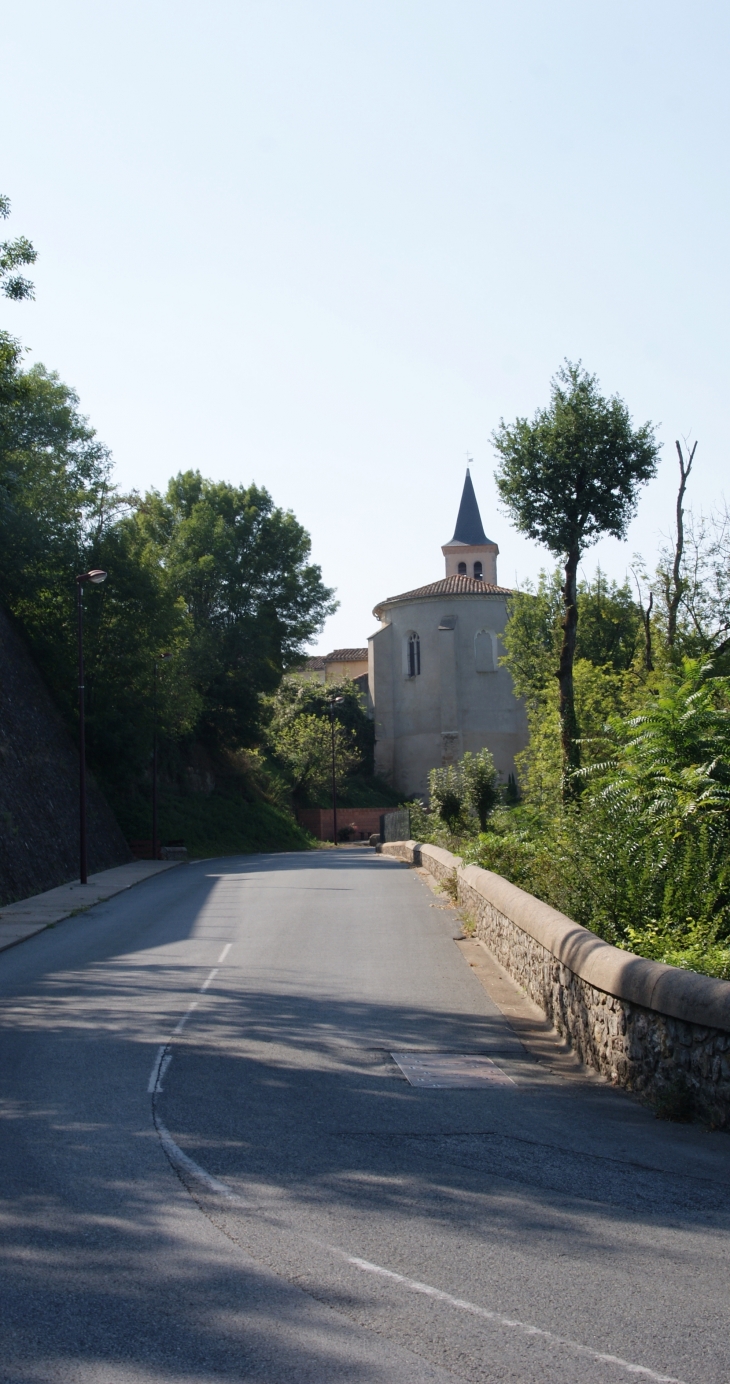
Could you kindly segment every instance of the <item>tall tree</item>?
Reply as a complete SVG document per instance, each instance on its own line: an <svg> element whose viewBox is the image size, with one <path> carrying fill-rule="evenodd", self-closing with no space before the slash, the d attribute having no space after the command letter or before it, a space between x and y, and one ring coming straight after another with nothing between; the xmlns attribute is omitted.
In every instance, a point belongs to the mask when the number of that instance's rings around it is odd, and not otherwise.
<svg viewBox="0 0 730 1384"><path fill-rule="evenodd" d="M575 794L577 782L571 771L580 766L573 679L578 621L577 574L582 553L605 533L621 539L635 511L639 488L654 475L659 453L651 423L634 430L628 408L618 396L602 397L597 378L577 364L566 361L551 383L551 405L538 411L532 421L519 417L511 427L502 422L492 438L501 459L495 476L500 496L518 529L543 545L561 561L564 569L562 639L558 670L561 733L565 797Z"/></svg>
<svg viewBox="0 0 730 1384"><path fill-rule="evenodd" d="M197 664L197 684L203 701L198 731L211 748L250 746L258 736L262 711L260 695L274 691L284 671L301 661L305 645L335 606L332 591L323 585L320 568L310 562L310 538L291 512L277 508L267 490L256 486L240 487L204 479L199 472L186 471L171 480L164 496L152 491L139 501L134 519L146 541L155 549L173 590L182 598L193 624L192 652Z"/></svg>

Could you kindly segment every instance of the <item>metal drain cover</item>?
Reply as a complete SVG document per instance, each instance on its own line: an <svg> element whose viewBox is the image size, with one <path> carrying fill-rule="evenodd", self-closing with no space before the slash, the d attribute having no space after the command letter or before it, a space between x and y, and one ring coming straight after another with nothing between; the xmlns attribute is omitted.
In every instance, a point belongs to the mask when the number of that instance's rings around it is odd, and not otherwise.
<svg viewBox="0 0 730 1384"><path fill-rule="evenodd" d="M489 1058L485 1056L403 1052L392 1052L391 1056L412 1086L434 1088L482 1088L486 1086L512 1086L516 1083Z"/></svg>

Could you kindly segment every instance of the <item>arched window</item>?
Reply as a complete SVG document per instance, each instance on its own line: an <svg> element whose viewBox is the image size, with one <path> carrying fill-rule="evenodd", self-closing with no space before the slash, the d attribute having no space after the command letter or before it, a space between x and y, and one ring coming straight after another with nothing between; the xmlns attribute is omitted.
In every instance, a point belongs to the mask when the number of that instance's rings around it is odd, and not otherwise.
<svg viewBox="0 0 730 1384"><path fill-rule="evenodd" d="M481 580L483 576L483 567L481 561L475 561L474 566L474 579Z"/></svg>
<svg viewBox="0 0 730 1384"><path fill-rule="evenodd" d="M458 563L458 575L467 575L467 567L466 563L462 561Z"/></svg>
<svg viewBox="0 0 730 1384"><path fill-rule="evenodd" d="M413 677L419 675L421 671L420 648L420 639L417 633L411 633L408 638L407 653L407 658L408 676Z"/></svg>

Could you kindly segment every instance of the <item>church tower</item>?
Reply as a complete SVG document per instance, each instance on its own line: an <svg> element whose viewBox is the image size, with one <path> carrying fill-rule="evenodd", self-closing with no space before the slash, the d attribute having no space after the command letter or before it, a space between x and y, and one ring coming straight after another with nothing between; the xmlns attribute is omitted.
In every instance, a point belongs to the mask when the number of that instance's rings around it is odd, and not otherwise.
<svg viewBox="0 0 730 1384"><path fill-rule="evenodd" d="M487 538L484 531L469 468L467 468L465 481L454 534L449 543L441 547L445 558L445 577L461 575L480 580L492 585L497 586L497 565L498 545Z"/></svg>

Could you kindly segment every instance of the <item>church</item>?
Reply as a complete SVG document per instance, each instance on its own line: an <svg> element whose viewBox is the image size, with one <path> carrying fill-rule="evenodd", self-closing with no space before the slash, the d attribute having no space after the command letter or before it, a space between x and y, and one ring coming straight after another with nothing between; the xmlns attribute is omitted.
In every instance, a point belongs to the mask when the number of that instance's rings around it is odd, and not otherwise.
<svg viewBox="0 0 730 1384"><path fill-rule="evenodd" d="M427 794L429 770L454 763L466 752L489 748L503 783L514 771L515 754L527 744L527 725L524 707L515 695L509 671L499 665L510 590L497 584L498 545L486 537L468 468L453 538L442 547L446 572L442 579L380 602L373 611L381 626L368 640L368 686L375 724L375 772L405 796Z"/></svg>

